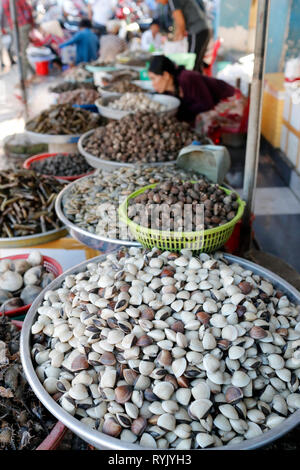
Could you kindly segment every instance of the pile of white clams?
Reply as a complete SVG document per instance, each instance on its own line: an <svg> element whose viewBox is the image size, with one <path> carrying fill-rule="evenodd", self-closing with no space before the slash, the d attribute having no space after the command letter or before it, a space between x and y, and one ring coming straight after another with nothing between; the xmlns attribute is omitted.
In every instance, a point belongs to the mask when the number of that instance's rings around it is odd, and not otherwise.
<svg viewBox="0 0 300 470"><path fill-rule="evenodd" d="M300 373L300 310L281 292L275 290L270 282L235 263L229 265L220 252L212 256L205 254L195 257L186 249L177 254L155 249L149 252L135 248L107 255L105 261L88 263L84 272L67 276L59 289L46 292L36 320L32 327L32 353L37 375L46 389L66 411L87 425L108 435L145 447L186 449L215 447L239 442L255 437L280 424L300 407L299 379Z"/></svg>

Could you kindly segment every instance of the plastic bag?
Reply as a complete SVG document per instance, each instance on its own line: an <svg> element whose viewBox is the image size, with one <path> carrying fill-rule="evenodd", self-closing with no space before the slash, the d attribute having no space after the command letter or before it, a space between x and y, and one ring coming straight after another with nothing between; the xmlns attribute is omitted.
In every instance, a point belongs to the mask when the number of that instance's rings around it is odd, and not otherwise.
<svg viewBox="0 0 300 470"><path fill-rule="evenodd" d="M70 45L61 49L61 59L63 64L72 64L76 62L76 45Z"/></svg>
<svg viewBox="0 0 300 470"><path fill-rule="evenodd" d="M183 65L188 70L193 70L196 58L196 54L194 53L169 53L171 54L166 54L167 57L178 65Z"/></svg>
<svg viewBox="0 0 300 470"><path fill-rule="evenodd" d="M181 53L187 53L188 51L188 43L187 38L185 38L179 41L166 41L163 46L163 52L166 56L166 54Z"/></svg>
<svg viewBox="0 0 300 470"><path fill-rule="evenodd" d="M290 59L286 62L284 71L285 79L285 80L290 81L299 80L300 78L300 57L296 58L294 58Z"/></svg>
<svg viewBox="0 0 300 470"><path fill-rule="evenodd" d="M206 135L211 136L214 131L218 128L222 132L236 133L239 132L245 132L247 123L248 111L248 100L241 94L239 90L237 90L233 96L220 101L213 109L199 114L196 118L195 125L199 129Z"/></svg>

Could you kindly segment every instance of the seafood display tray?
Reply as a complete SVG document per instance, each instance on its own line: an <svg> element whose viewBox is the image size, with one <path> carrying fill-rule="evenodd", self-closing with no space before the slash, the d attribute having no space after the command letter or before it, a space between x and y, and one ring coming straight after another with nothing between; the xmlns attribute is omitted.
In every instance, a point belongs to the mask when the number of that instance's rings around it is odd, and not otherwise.
<svg viewBox="0 0 300 470"><path fill-rule="evenodd" d="M119 168L124 167L128 167L130 168L135 167L135 163L125 163L115 161L105 160L99 158L91 154L84 149L83 144L84 140L92 134L95 130L91 130L81 135L79 140L77 146L78 144L78 151L85 157L87 162L94 168L100 168L107 171L113 171ZM152 162L148 164L144 163L145 165L161 167L167 165L173 165L176 160L169 162Z"/></svg>
<svg viewBox="0 0 300 470"><path fill-rule="evenodd" d="M43 256L43 261L42 263L43 267L47 272L52 273L57 277L63 273L63 270L60 264L56 260L52 258L47 256ZM22 306L5 312L5 315L11 317L24 314L29 310L31 304L26 304ZM3 259L8 259L12 261L19 260L24 259L22 260L27 260L29 254L23 254L19 255L7 256L0 259L0 261L5 260Z"/></svg>
<svg viewBox="0 0 300 470"><path fill-rule="evenodd" d="M33 156L25 160L23 167L26 169L32 170L31 165L39 161L44 160L48 158L54 157L58 155L63 155L67 156L70 154L66 152L59 153L61 152L57 152L55 153L44 153L36 155ZM64 184L68 182L74 181L83 177L86 176L93 174L93 170L91 172L83 174L71 176L58 176L45 174L41 174L45 177L52 177L52 176L59 181Z"/></svg>
<svg viewBox="0 0 300 470"><path fill-rule="evenodd" d="M70 184L61 191L57 197L56 201L55 206L56 213L58 217L63 223L69 232L71 236L77 240L81 243L95 250L109 252L114 251L118 249L122 246L130 246L141 247L141 244L135 241L123 240L115 239L111 239L97 235L82 229L71 222L64 214L62 208L62 203L63 199L68 193L72 187L75 182Z"/></svg>
<svg viewBox="0 0 300 470"><path fill-rule="evenodd" d="M153 86L151 81L149 80L133 80L132 83L138 86L144 90L145 90L149 93L155 93L155 90Z"/></svg>
<svg viewBox="0 0 300 470"><path fill-rule="evenodd" d="M145 70L145 65L141 66L127 64L126 62L122 63L116 63L115 67L120 70L127 69L133 70L139 72L141 72Z"/></svg>
<svg viewBox="0 0 300 470"><path fill-rule="evenodd" d="M126 116L137 113L139 111L130 111L124 110L114 109L109 106L110 101L115 101L123 95L120 93L115 93L115 96L106 96L95 101L95 105L98 107L99 114L109 119L113 119L117 120L121 119ZM180 104L180 100L177 98L172 96L160 94L150 94L145 93L148 98L155 102L159 103L165 107L165 109L161 111L155 111L155 114L162 115L167 115L171 116L176 114Z"/></svg>
<svg viewBox="0 0 300 470"><path fill-rule="evenodd" d="M61 228L37 234L27 236L19 237L4 238L0 238L0 248L14 248L29 247L44 244L56 240L65 236L68 234L66 227L61 227Z"/></svg>
<svg viewBox="0 0 300 470"><path fill-rule="evenodd" d="M80 138L80 134L74 135L60 135L46 134L38 133L31 131L29 131L25 129L26 134L37 142L43 143L54 144L61 144L74 143L78 142L79 138Z"/></svg>
<svg viewBox="0 0 300 470"><path fill-rule="evenodd" d="M68 275L74 274L84 270L88 263L95 262L99 262L105 259L105 255L101 255L91 260L86 261L70 269L53 281L35 300L26 316L22 330L20 345L21 358L24 371L27 379L34 392L46 408L59 420L82 439L99 449L122 450L142 450L141 446L122 441L90 428L72 416L61 407L48 393L43 386L36 374L31 357L31 328L37 315L37 310L43 300L46 290L53 290L57 289ZM299 424L300 418L300 410L297 410L281 424L265 432L261 435L244 441L237 444L217 447L208 450L246 450L257 449L270 443L282 436ZM275 288L279 289L289 296L290 300L299 304L300 302L300 293L292 286L283 279L270 271L260 266L249 261L232 255L224 254L224 257L231 263L236 262L246 269L271 281Z"/></svg>
<svg viewBox="0 0 300 470"><path fill-rule="evenodd" d="M87 71L92 72L90 73L99 72L111 72L117 70L117 67L115 66L110 66L90 65L86 65L85 67Z"/></svg>

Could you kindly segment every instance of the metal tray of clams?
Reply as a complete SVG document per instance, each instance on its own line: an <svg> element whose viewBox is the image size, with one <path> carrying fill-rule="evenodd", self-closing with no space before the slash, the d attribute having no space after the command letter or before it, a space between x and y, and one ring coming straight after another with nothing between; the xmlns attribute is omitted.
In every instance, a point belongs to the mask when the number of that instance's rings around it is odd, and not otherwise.
<svg viewBox="0 0 300 470"><path fill-rule="evenodd" d="M56 279L36 298L27 314L23 325L20 343L20 351L23 368L27 379L34 392L46 408L59 420L82 439L99 449L122 450L144 450L147 448L141 446L123 441L90 428L72 416L61 407L47 392L40 381L34 369L31 357L31 328L37 315L37 310L43 300L46 291L49 290L57 289L68 275L83 271L88 263L95 262L99 262L105 259L105 255L101 255L91 260L86 261L70 269ZM256 449L266 445L279 438L291 430L300 423L300 409L287 418L280 424L265 432L261 435L250 439L245 440L237 444L210 448L207 450L247 450ZM275 288L279 289L287 295L291 301L300 304L300 293L292 286L283 279L270 271L260 266L241 258L232 255L224 254L224 257L231 263L237 262L241 266L261 276L270 281ZM167 449L171 451L177 449Z"/></svg>
<svg viewBox="0 0 300 470"><path fill-rule="evenodd" d="M91 154L84 149L83 144L84 140L90 136L95 130L90 130L82 135L79 140L77 146L78 146L78 150L85 158L89 165L95 168L99 168L108 171L114 171L119 168L124 167L128 167L130 168L135 167L135 163L125 163L116 161L104 160L97 157ZM173 165L176 160L172 161L143 163L146 165L153 166L157 166L159 167L167 165Z"/></svg>
<svg viewBox="0 0 300 470"><path fill-rule="evenodd" d="M99 114L109 119L119 120L126 116L134 114L138 111L123 110L115 109L110 107L110 103L119 99L124 94L120 93L115 93L114 95L106 96L100 98L95 101L95 105L97 106ZM161 104L166 109L159 111L155 111L155 114L162 115L176 115L178 109L181 101L177 98L169 95L159 94L144 93L150 100Z"/></svg>
<svg viewBox="0 0 300 470"><path fill-rule="evenodd" d="M141 244L135 241L115 239L106 238L93 233L83 229L72 223L65 215L62 208L63 204L63 198L67 197L68 194L76 182L76 180L65 187L58 195L56 199L55 207L56 213L58 217L63 223L69 232L72 237L76 239L83 244L93 249L100 251L110 252L118 249L122 246L130 246L141 247ZM90 178L87 176L81 179Z"/></svg>

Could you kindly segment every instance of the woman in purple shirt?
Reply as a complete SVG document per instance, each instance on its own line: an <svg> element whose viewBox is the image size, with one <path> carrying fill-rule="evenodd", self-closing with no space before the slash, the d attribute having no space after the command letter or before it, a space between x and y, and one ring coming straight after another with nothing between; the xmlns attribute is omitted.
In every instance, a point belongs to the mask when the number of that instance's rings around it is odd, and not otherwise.
<svg viewBox="0 0 300 470"><path fill-rule="evenodd" d="M149 77L156 92L177 96L181 101L177 117L181 120L193 123L198 114L212 109L222 100L234 95L235 89L224 81L202 75L200 72L187 70L182 66L177 67L174 63L165 56L162 55L158 56L154 56L150 64L149 71Z"/></svg>

